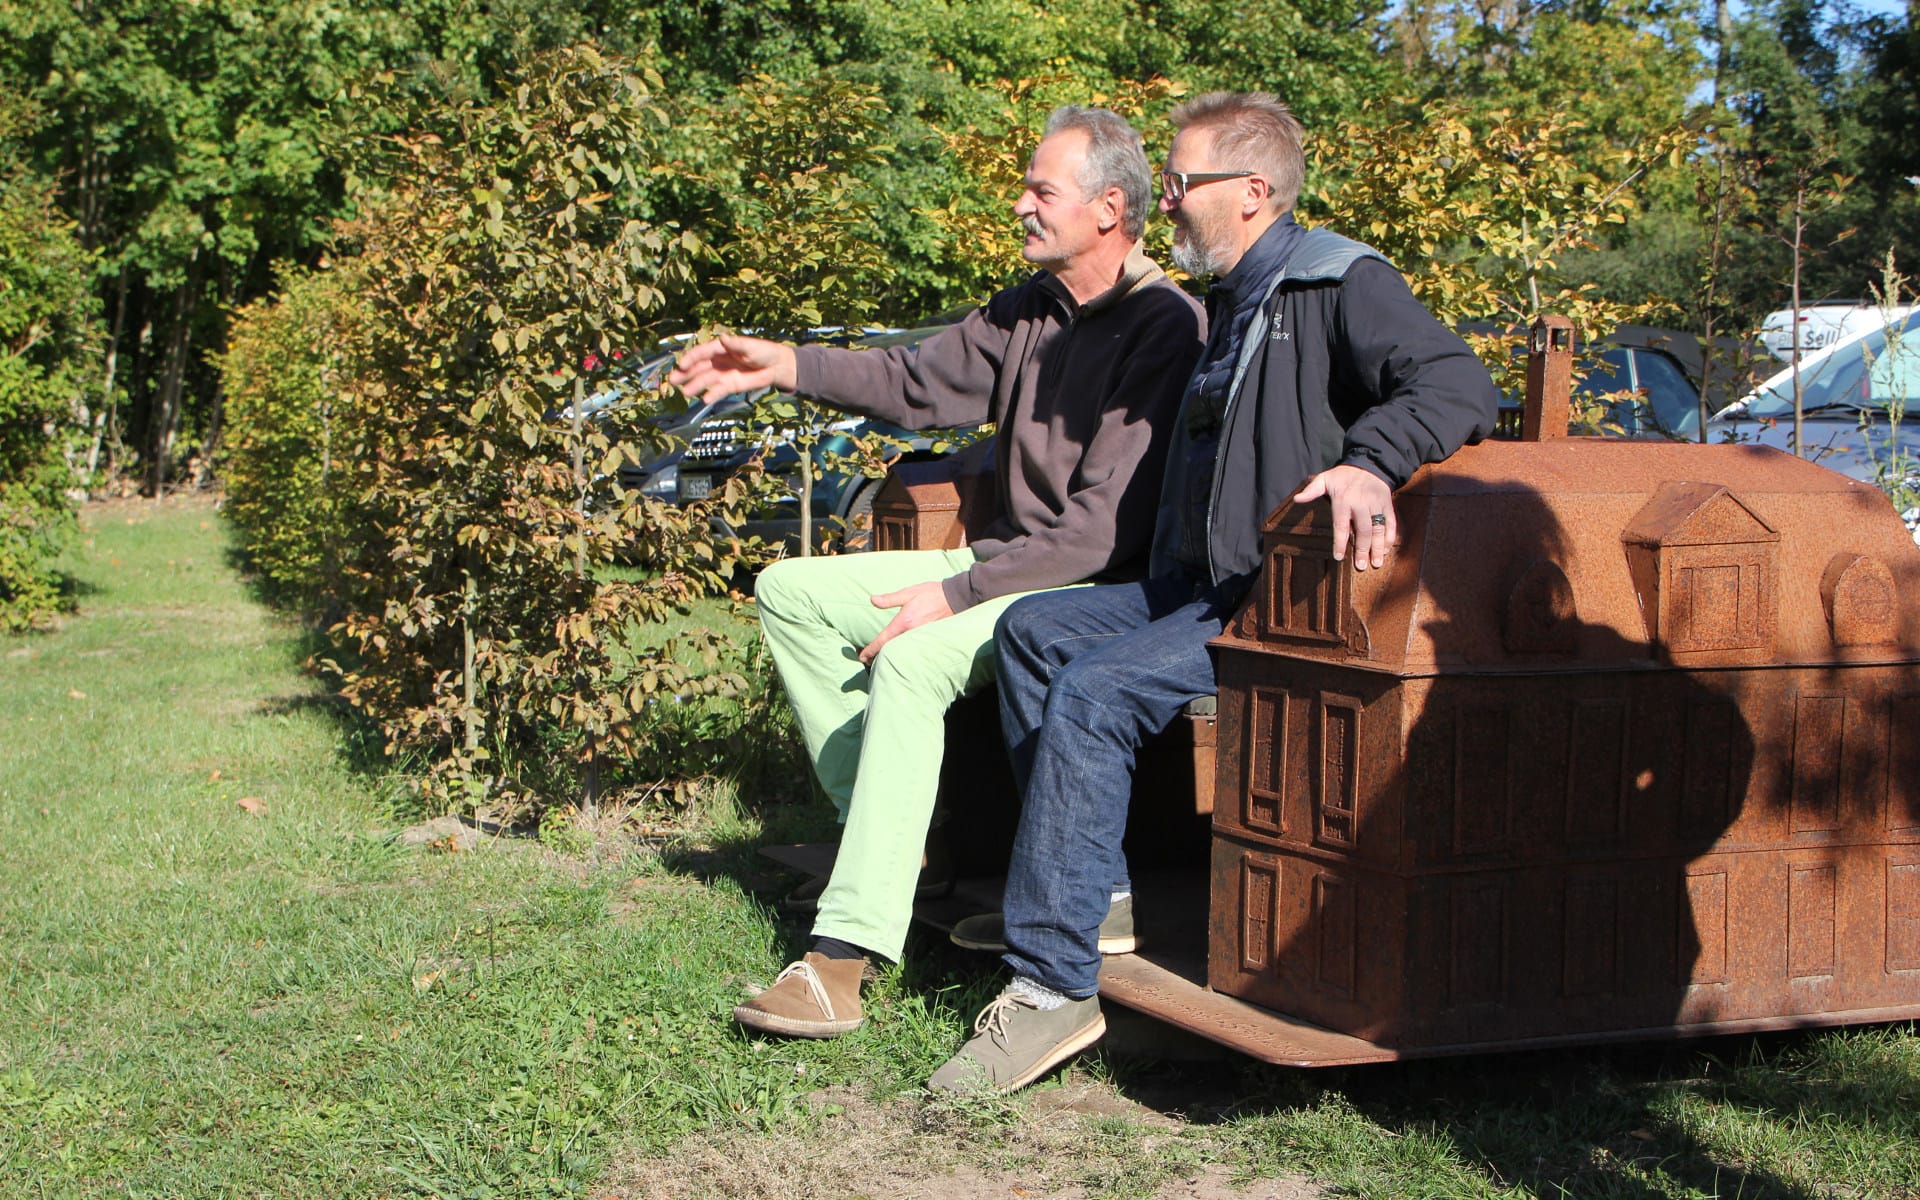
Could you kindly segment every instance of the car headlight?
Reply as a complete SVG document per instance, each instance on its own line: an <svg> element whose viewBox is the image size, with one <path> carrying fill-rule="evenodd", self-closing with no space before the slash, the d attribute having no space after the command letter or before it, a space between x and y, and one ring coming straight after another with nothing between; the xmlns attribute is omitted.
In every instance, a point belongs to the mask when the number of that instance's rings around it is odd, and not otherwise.
<svg viewBox="0 0 1920 1200"><path fill-rule="evenodd" d="M641 495L651 499L672 503L677 499L677 464L669 464L650 476L638 491Z"/></svg>

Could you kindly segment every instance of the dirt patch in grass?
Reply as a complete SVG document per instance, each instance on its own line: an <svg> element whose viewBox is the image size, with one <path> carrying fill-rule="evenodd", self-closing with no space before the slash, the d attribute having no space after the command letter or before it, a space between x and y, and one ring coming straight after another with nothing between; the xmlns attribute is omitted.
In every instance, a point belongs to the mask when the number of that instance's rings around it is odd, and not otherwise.
<svg viewBox="0 0 1920 1200"><path fill-rule="evenodd" d="M855 1200L866 1197L894 1200L979 1200L998 1196L1026 1200L1081 1200L1120 1195L1155 1200L1317 1200L1328 1193L1302 1177L1270 1178L1235 1186L1231 1164L1203 1161L1178 1120L1129 1101L1112 1088L1075 1072L1064 1085L1023 1096L1000 1122L931 1101L905 1096L880 1105L843 1089L824 1090L809 1097L814 1119L797 1129L769 1134L745 1129L691 1137L658 1157L617 1159L590 1195L608 1200ZM1116 1143L1112 1131L1122 1123L1130 1132Z"/></svg>
<svg viewBox="0 0 1920 1200"><path fill-rule="evenodd" d="M159 499L134 495L103 494L90 497L82 510L84 514L106 516L130 516L145 519L164 509L198 509L210 512L216 510L224 494L216 490L172 491Z"/></svg>
<svg viewBox="0 0 1920 1200"><path fill-rule="evenodd" d="M683 894L702 890L704 886L698 881L684 876L660 874L633 877L609 897L608 907L610 918L616 921L643 922L661 895Z"/></svg>

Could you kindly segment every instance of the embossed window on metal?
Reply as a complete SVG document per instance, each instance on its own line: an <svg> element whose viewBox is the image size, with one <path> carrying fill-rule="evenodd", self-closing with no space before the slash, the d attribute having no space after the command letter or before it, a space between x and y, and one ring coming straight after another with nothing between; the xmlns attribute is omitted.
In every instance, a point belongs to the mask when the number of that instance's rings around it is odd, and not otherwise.
<svg viewBox="0 0 1920 1200"><path fill-rule="evenodd" d="M1735 652L1738 662L1772 652L1777 594L1779 535L1720 484L1672 481L1661 488L1621 534L1650 639L1674 656Z"/></svg>
<svg viewBox="0 0 1920 1200"><path fill-rule="evenodd" d="M1332 559L1329 540L1317 539L1314 545L1276 544L1263 575L1267 588L1263 634L1274 637L1298 639L1310 642L1337 643L1344 640L1344 613L1348 583L1344 564Z"/></svg>

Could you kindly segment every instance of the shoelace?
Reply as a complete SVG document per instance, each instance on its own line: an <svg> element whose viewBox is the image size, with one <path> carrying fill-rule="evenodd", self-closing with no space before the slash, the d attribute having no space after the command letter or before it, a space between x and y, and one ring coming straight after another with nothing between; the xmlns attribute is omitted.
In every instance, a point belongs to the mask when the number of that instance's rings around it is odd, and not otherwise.
<svg viewBox="0 0 1920 1200"><path fill-rule="evenodd" d="M812 1000L823 1012L826 1020L832 1021L837 1019L832 1002L815 968L805 961L796 961L785 968L775 980L776 987L790 976L799 975L807 985Z"/></svg>
<svg viewBox="0 0 1920 1200"><path fill-rule="evenodd" d="M1002 992L976 1019L974 1029L975 1035L987 1035L999 1046L1005 1049L1007 1042L1007 1022L1015 1008L1024 1003L1012 994Z"/></svg>

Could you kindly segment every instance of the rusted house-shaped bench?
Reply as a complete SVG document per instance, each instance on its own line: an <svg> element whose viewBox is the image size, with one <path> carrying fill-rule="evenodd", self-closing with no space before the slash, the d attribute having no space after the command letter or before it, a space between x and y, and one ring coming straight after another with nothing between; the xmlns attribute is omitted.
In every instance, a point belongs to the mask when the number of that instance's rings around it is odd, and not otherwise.
<svg viewBox="0 0 1920 1200"><path fill-rule="evenodd" d="M1539 346L1525 441L1490 441L1419 472L1396 497L1404 543L1385 571L1359 574L1333 560L1325 506L1281 508L1266 523L1263 580L1216 645L1219 715L1194 717L1172 747L1173 762L1199 762L1199 787L1142 781L1135 810L1210 811L1210 850L1135 880L1152 943L1104 964L1102 994L1273 1063L1328 1065L1478 1050L1898 1019L1920 1015L1920 605L1920 552L1879 492L1767 448L1565 438L1564 345ZM960 519L958 495L903 477L876 504L882 546ZM927 914L937 922L995 901L990 879Z"/></svg>

